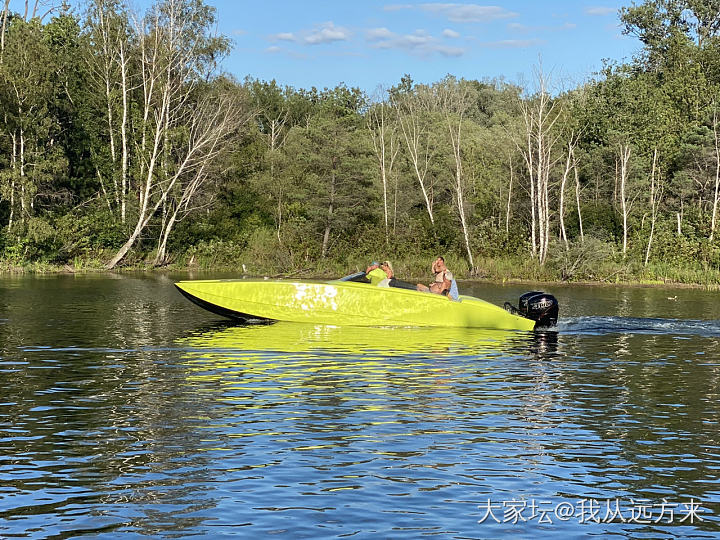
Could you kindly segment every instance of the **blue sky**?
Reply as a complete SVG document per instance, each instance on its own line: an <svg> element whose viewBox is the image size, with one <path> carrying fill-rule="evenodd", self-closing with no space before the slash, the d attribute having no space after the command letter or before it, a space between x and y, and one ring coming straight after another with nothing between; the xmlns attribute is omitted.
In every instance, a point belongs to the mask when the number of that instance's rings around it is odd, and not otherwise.
<svg viewBox="0 0 720 540"><path fill-rule="evenodd" d="M542 61L543 71L550 74L557 90L577 86L600 69L604 58L621 61L638 52L640 45L634 37L621 35L617 13L621 5L630 5L630 0L618 3L575 0L467 2L407 2L390 0L336 1L288 0L205 0L217 8L219 32L232 38L234 47L223 68L239 79L249 76L302 88L334 86L342 82L372 92L380 86L387 87L397 83L403 74L409 73L416 82L434 82L448 74L473 79L502 77L511 82L530 81L535 66ZM150 0L130 0L138 11L150 4ZM25 1L12 0L18 9Z"/></svg>
<svg viewBox="0 0 720 540"><path fill-rule="evenodd" d="M623 4L578 2L572 0L477 3L404 2L368 0L360 2L344 1L269 1L265 3L227 0L210 0L218 10L219 30L233 38L236 47L224 66L239 78L248 75L298 87L332 87L341 82L372 92L378 85L388 87L396 83L407 72L418 82L434 82L449 73L461 77L479 79L502 77L512 82L531 79L534 67L542 60L543 71L550 73L556 85L566 88L576 86L602 67L602 59L627 60L640 49L636 38L621 35L617 10Z"/></svg>

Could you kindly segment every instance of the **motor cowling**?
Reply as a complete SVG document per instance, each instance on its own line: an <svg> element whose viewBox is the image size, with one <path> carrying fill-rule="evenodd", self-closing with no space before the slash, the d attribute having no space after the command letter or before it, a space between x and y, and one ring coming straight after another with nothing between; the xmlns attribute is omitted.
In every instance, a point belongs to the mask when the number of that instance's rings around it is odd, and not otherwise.
<svg viewBox="0 0 720 540"><path fill-rule="evenodd" d="M553 295L539 291L531 291L522 295L519 300L518 310L519 314L525 317L536 321L536 328L541 327L550 327L556 325L559 311L559 304L557 300Z"/></svg>

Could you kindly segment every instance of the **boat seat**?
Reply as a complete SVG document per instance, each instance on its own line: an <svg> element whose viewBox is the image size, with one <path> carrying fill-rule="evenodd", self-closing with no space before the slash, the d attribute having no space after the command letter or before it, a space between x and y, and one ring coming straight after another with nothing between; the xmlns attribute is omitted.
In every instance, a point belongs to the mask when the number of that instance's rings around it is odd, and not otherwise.
<svg viewBox="0 0 720 540"><path fill-rule="evenodd" d="M451 286L448 295L452 300L458 301L459 299L459 292L456 280L454 278L451 282Z"/></svg>

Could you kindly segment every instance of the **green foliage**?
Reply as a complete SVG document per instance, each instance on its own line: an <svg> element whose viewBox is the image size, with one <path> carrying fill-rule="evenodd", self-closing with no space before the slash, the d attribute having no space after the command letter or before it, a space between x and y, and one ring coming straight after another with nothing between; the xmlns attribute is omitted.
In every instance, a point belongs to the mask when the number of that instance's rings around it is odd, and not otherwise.
<svg viewBox="0 0 720 540"><path fill-rule="evenodd" d="M586 205L582 207L582 216L585 233L608 242L616 242L620 240L622 236L622 225L620 217L611 203L604 201L599 201L593 204ZM579 235L579 220L577 220L577 213L569 215L569 220L570 229L574 236Z"/></svg>
<svg viewBox="0 0 720 540"><path fill-rule="evenodd" d="M609 263L619 261L619 255L614 243L609 243L591 236L586 236L583 241L577 240L570 243L568 249L560 242L555 242L551 247L552 255L550 259L549 267L555 271L562 281L591 281L607 279Z"/></svg>
<svg viewBox="0 0 720 540"><path fill-rule="evenodd" d="M42 218L33 217L27 219L22 223L17 223L7 231L5 242L5 256L10 263L17 264L38 260L47 261L48 255L55 249L55 236L53 226Z"/></svg>
<svg viewBox="0 0 720 540"><path fill-rule="evenodd" d="M336 275L364 268L370 259L391 258L400 276L426 279L428 261L442 253L457 276L470 277L459 209L465 210L477 275L496 279L627 280L720 282L720 212L715 204L720 118L720 26L716 0L645 0L620 9L625 32L639 36L645 48L638 58L622 64L608 63L596 79L550 99L557 120L547 138L557 143L547 151L551 248L545 266L531 256L531 174L522 151L526 135L523 108L539 95L501 81L467 81L450 75L432 84L418 84L407 74L388 92L382 104L371 103L362 90L348 87L296 89L278 82L249 78L240 83L215 71L231 42L213 32L217 13L201 0L157 1L158 20L138 28L122 1L91 0L83 20L63 10L46 22L10 18L0 69L0 108L5 123L0 135L0 244L2 264L97 266L126 243L142 213L144 179L156 182L148 195L159 207L148 215L128 258L139 265L159 249L159 240L172 214L178 218L167 245L178 264L212 268L222 267L266 275ZM142 48L148 31L167 32L172 24L171 9L177 9L185 24L175 50L162 50L163 62L175 55L186 55L185 78L177 87L188 113L212 96L227 96L243 113L206 169L207 179L188 200L182 197L185 177L162 197L157 186L178 171L180 151L192 140L193 125L178 119L165 131L153 175L148 175L151 138L160 109L144 110ZM386 177L388 226L386 233L382 184L370 113L381 105L387 116L385 150L394 156ZM619 186L619 149L631 148L626 188L630 242L626 256L620 254L623 232ZM564 219L569 245L559 239L559 185L572 139L579 186L570 168L564 195ZM462 111L459 185L463 191L462 208L458 202L458 169L447 125L457 125ZM644 264L654 201L657 215L648 265ZM465 97L464 108L450 102L459 92ZM416 135L420 154L413 156L410 148Z"/></svg>
<svg viewBox="0 0 720 540"><path fill-rule="evenodd" d="M126 235L126 230L107 209L99 208L86 213L76 212L59 216L54 225L56 232L57 251L56 262L67 262L106 250L115 250L124 243Z"/></svg>
<svg viewBox="0 0 720 540"><path fill-rule="evenodd" d="M242 263L241 255L243 247L231 241L217 240L202 240L190 247L184 254L186 260L185 264L192 267L209 268L228 268L237 269Z"/></svg>

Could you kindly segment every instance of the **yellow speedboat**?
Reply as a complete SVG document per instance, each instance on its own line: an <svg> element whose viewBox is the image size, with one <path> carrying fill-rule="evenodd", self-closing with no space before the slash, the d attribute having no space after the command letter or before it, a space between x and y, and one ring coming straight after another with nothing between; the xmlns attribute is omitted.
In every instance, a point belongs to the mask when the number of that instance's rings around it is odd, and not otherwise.
<svg viewBox="0 0 720 540"><path fill-rule="evenodd" d="M333 281L236 279L232 280L203 280L181 281L175 284L182 294L198 305L216 314L245 321L254 319L271 321L275 320L344 326L402 326L476 328L531 331L538 326L553 326L557 320L558 304L553 295L537 292L527 293L521 297L518 309L508 304L503 308L472 296L460 295L455 301L446 296L401 288L374 285L363 281L364 272Z"/></svg>

